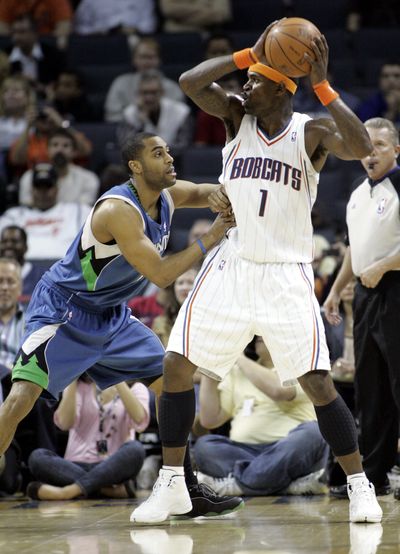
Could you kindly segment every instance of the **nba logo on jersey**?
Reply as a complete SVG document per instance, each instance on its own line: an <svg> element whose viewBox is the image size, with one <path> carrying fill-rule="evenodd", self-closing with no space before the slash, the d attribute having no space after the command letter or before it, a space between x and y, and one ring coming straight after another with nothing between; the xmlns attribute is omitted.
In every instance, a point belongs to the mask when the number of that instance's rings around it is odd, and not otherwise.
<svg viewBox="0 0 400 554"><path fill-rule="evenodd" d="M295 131L291 133L291 141L294 142L296 141L297 136L297 132Z"/></svg>
<svg viewBox="0 0 400 554"><path fill-rule="evenodd" d="M218 267L219 270L223 270L224 267L226 262L225 260L221 260L221 261Z"/></svg>

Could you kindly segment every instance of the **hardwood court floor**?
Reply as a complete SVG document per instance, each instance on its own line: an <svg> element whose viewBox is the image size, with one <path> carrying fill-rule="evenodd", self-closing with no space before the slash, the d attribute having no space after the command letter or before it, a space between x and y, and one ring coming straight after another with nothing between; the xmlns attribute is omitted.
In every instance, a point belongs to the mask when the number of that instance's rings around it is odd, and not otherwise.
<svg viewBox="0 0 400 554"><path fill-rule="evenodd" d="M43 502L31 501L25 498L0 501L0 554L216 554L261 554L324 553L351 554L400 553L400 501L394 500L392 496L379 497L384 511L383 524L348 524L348 501L317 497L267 497L246 499L246 507L231 519L197 520L178 520L159 527L133 526L129 521L130 513L138 501L112 500L82 500L63 502Z"/></svg>

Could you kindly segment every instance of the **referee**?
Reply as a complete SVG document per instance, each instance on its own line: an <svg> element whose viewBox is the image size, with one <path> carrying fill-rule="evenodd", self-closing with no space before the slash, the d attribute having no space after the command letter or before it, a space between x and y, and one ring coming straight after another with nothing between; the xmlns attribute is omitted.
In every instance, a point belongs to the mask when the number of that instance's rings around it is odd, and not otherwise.
<svg viewBox="0 0 400 554"><path fill-rule="evenodd" d="M363 465L368 479L374 484L377 494L389 494L391 490L387 474L396 462L399 428L400 398L400 193L400 168L397 164L397 157L400 151L398 132L391 121L381 118L373 118L365 122L374 150L361 162L368 176L361 178L348 203L346 216L349 240L349 245L341 268L324 305L327 320L334 325L339 325L339 294L354 275L357 279L353 309L354 315L355 385L357 412L360 418L360 444L363 455Z"/></svg>

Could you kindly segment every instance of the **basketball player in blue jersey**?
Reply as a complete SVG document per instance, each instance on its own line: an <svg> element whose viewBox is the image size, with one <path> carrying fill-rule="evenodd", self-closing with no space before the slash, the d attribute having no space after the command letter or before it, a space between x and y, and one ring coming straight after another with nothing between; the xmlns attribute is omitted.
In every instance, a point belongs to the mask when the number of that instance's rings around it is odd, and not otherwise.
<svg viewBox="0 0 400 554"><path fill-rule="evenodd" d="M0 408L0 455L7 450L18 424L28 413L43 390L55 397L86 370L99 388L104 389L125 380L140 380L149 384L161 376L164 351L161 343L154 333L131 315L125 303L133 296L141 293L149 280L161 287L165 287L202 258L205 252L219 242L232 222L229 205L216 185L197 185L184 181L177 181L172 158L164 140L152 133L142 133L128 140L121 152L130 178L126 183L112 188L97 201L80 232L63 259L53 265L40 280L34 292L26 314L26 329L19 356L13 370L13 384L10 394ZM195 243L179 253L163 257L168 241L173 208L210 206L219 205L226 208L225 215L219 215L208 232ZM192 500L186 511L190 517L227 513L243 505L241 498L218 497L208 488L197 484L187 457L187 477Z"/></svg>
<svg viewBox="0 0 400 554"><path fill-rule="evenodd" d="M355 522L379 522L383 516L373 486L366 477L362 467L353 417L336 391L329 373L329 357L318 303L315 297L311 264L313 257L311 210L316 197L319 174L329 153L344 160L361 159L372 150L368 134L362 123L327 83L328 46L323 36L314 40L312 46L315 59L305 56L311 66L310 79L316 94L329 111L331 118L312 120L305 114L293 113L292 98L297 86L292 80L266 65L263 47L270 25L252 48L206 61L180 76L180 84L187 95L203 110L222 119L226 126L227 141L223 151L222 179L238 225L228 233L229 238L208 254L194 287L181 309L171 334L164 363L164 388L160 401L159 423L165 465L160 471L155 493L132 513L131 519L138 522L151 521L181 508L189 499L181 473L185 448L194 413L193 373L197 367L219 380L229 370L254 335L262 335L284 385L297 380L314 404L321 432L348 476L348 492L350 500L350 521ZM248 68L248 78L240 97L228 94L215 82L238 69Z"/></svg>

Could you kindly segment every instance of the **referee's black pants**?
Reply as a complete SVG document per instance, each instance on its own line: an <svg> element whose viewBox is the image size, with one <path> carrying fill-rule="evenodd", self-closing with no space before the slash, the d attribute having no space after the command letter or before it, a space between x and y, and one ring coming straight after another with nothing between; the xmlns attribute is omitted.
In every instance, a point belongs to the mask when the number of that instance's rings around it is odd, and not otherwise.
<svg viewBox="0 0 400 554"><path fill-rule="evenodd" d="M370 289L357 282L353 304L354 330L356 411L360 420L360 449L363 456L363 466L368 477L377 488L387 483L387 473L396 462L397 446L399 434L400 396L400 270L386 273L376 288Z"/></svg>

